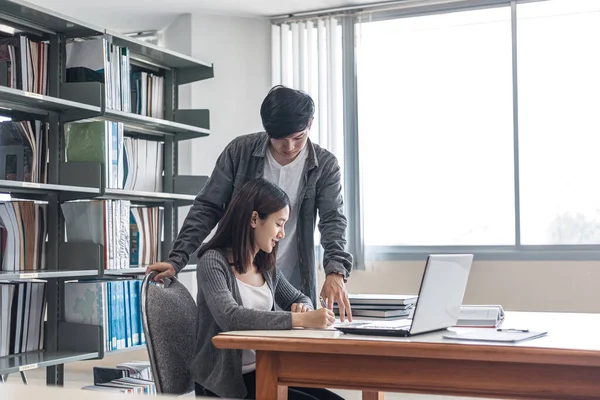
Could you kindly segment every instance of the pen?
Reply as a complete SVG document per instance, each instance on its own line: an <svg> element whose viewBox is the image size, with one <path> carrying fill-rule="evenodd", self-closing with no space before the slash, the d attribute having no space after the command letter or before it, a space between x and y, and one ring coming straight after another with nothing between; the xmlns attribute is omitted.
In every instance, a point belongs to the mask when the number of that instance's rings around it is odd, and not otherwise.
<svg viewBox="0 0 600 400"><path fill-rule="evenodd" d="M323 298L321 297L320 296L320 301L321 305L323 308L327 308L327 306Z"/></svg>
<svg viewBox="0 0 600 400"><path fill-rule="evenodd" d="M525 333L529 332L529 329L516 329L510 328L506 329L498 328L497 331L502 332L521 332Z"/></svg>

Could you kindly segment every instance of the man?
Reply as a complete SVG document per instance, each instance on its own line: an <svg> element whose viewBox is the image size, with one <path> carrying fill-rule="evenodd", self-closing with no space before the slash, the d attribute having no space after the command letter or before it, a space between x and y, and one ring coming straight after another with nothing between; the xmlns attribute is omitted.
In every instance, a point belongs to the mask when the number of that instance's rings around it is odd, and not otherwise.
<svg viewBox="0 0 600 400"><path fill-rule="evenodd" d="M315 107L312 98L306 93L281 86L272 88L262 103L260 113L265 132L243 135L233 140L220 155L208 181L196 198L169 255L168 260L149 266L148 271L157 271L156 280L175 275L187 264L190 254L194 253L223 216L227 205L243 184L252 179L262 177L279 186L288 194L291 202L291 215L285 226L285 238L278 243L277 265L292 285L311 298L313 304L317 306L317 280L314 250L314 233L317 211L320 219L318 226L321 234L321 244L324 249L323 262L326 278L321 294L326 307L332 309L335 301L339 305L341 321L352 318L345 283L352 269L352 256L345 251L347 221L342 211L343 205L340 168L334 154L314 144L308 138L314 115Z"/></svg>

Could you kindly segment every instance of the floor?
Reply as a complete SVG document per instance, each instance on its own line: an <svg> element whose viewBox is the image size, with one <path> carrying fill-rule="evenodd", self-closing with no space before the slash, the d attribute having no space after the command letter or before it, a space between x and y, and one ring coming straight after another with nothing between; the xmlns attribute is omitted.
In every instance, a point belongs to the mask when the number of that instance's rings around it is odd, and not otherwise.
<svg viewBox="0 0 600 400"><path fill-rule="evenodd" d="M101 360L86 361L69 364L65 366L65 387L74 388L80 388L83 386L93 384L92 371L93 366L114 366L122 362L129 361L134 361L147 360L147 355L145 350L137 350L135 351L127 351L109 355ZM451 396L438 396L390 393L385 395L385 400L467 400L467 398ZM26 371L29 384L44 385L46 377L44 368ZM337 390L335 391L347 400L361 400L361 392ZM17 381L21 382L18 374L10 375L8 380L13 382Z"/></svg>

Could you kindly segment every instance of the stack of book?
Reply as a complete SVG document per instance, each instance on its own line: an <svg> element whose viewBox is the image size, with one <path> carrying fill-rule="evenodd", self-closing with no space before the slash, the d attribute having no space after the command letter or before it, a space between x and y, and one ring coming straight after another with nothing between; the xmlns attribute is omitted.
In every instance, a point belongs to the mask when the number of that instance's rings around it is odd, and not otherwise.
<svg viewBox="0 0 600 400"><path fill-rule="evenodd" d="M131 112L148 117L164 118L164 103L165 81L163 76L158 75L156 71L147 70L137 65L132 65L130 61L129 50L111 43L104 38L96 38L87 40L70 42L66 47L67 82L87 82L94 81L106 83L106 107L119 111Z"/></svg>
<svg viewBox="0 0 600 400"><path fill-rule="evenodd" d="M92 201L76 201L64 203L60 206L65 220L67 242L79 242L94 243L103 246L105 269L122 269L130 267L130 234L131 204L126 200L94 200Z"/></svg>
<svg viewBox="0 0 600 400"><path fill-rule="evenodd" d="M7 180L41 183L46 183L48 174L48 129L49 125L38 120L26 120L24 121L8 121L0 122L0 179Z"/></svg>
<svg viewBox="0 0 600 400"><path fill-rule="evenodd" d="M94 279L66 282L64 287L65 305L65 322L102 326L103 330L104 351L108 352L142 345L146 342L143 329L141 310L141 280L113 280Z"/></svg>
<svg viewBox="0 0 600 400"><path fill-rule="evenodd" d="M66 162L93 162L105 165L105 176L107 188L154 192L163 192L163 165L164 143L144 139L124 137L124 124L105 121L92 121L90 122L78 122L65 125Z"/></svg>
<svg viewBox="0 0 600 400"><path fill-rule="evenodd" d="M47 79L48 63L48 43L33 41L22 35L16 35L14 36L4 37L0 38L0 85L11 88L44 95L48 93L48 83Z"/></svg>
<svg viewBox="0 0 600 400"><path fill-rule="evenodd" d="M350 294L349 299L352 310L353 317L364 318L407 318L412 315L413 307L417 300L417 295L401 295L379 294ZM339 308L337 302L334 307L334 313L339 317Z"/></svg>
<svg viewBox="0 0 600 400"><path fill-rule="evenodd" d="M156 388L151 376L149 363L139 362L133 362L120 365L114 368L104 367L94 367L93 371L94 385L85 386L81 389L87 390L118 392L132 394L137 394L151 396L156 396Z"/></svg>
<svg viewBox="0 0 600 400"><path fill-rule="evenodd" d="M362 319L385 319L412 318L417 306L417 302L418 296L414 295L370 294L349 294L349 299L352 310L352 314L353 318ZM500 325L504 319L505 313L502 305L463 305L460 310L459 318L455 326L460 327L496 327ZM334 312L339 318L339 307L337 303L334 306Z"/></svg>
<svg viewBox="0 0 600 400"><path fill-rule="evenodd" d="M46 239L47 233L46 204L40 204L29 201L0 202L0 270L13 272L20 271L35 271L45 269L46 259Z"/></svg>
<svg viewBox="0 0 600 400"><path fill-rule="evenodd" d="M163 209L156 207L132 207L130 214L130 264L132 268L144 267L160 261L162 256L161 251L161 246L163 231Z"/></svg>
<svg viewBox="0 0 600 400"><path fill-rule="evenodd" d="M129 53L127 48L114 45L104 38L94 38L88 40L68 42L66 46L66 74L67 82L87 82L94 81L105 83L106 106L114 110L131 112L130 67Z"/></svg>
<svg viewBox="0 0 600 400"><path fill-rule="evenodd" d="M109 121L92 121L88 122L76 122L65 125L65 140L66 162L93 162L105 165L105 172L106 187L113 189L122 189L124 180L124 128L123 124Z"/></svg>
<svg viewBox="0 0 600 400"><path fill-rule="evenodd" d="M44 321L46 309L46 283L41 281L13 281L13 282L0 282L0 357L43 349L44 335Z"/></svg>
<svg viewBox="0 0 600 400"><path fill-rule="evenodd" d="M162 208L156 207L131 206L130 200L95 200L91 201L77 201L62 203L61 208L65 219L66 229L66 242L93 243L103 246L105 269L117 269L138 268L150 265L162 259L161 246L163 235L163 229L164 213Z"/></svg>

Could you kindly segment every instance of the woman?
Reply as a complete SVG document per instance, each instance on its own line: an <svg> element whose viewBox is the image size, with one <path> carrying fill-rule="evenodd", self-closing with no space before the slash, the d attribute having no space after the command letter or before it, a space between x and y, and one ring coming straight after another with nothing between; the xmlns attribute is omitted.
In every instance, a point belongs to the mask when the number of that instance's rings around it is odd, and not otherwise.
<svg viewBox="0 0 600 400"><path fill-rule="evenodd" d="M296 327L315 328L325 328L335 322L335 315L325 307L314 312L309 299L291 285L275 267L277 242L285 237L284 226L290 215L290 201L283 190L263 179L257 179L246 183L232 201L220 223L214 236L199 252L197 273L198 289L198 313L196 355L191 368L196 384L196 395L201 396L248 398L255 398L255 352L248 350L225 350L214 348L211 339L221 332L235 330L282 330ZM300 389L290 388L288 399L342 399L326 389ZM273 311L276 303L284 311Z"/></svg>

